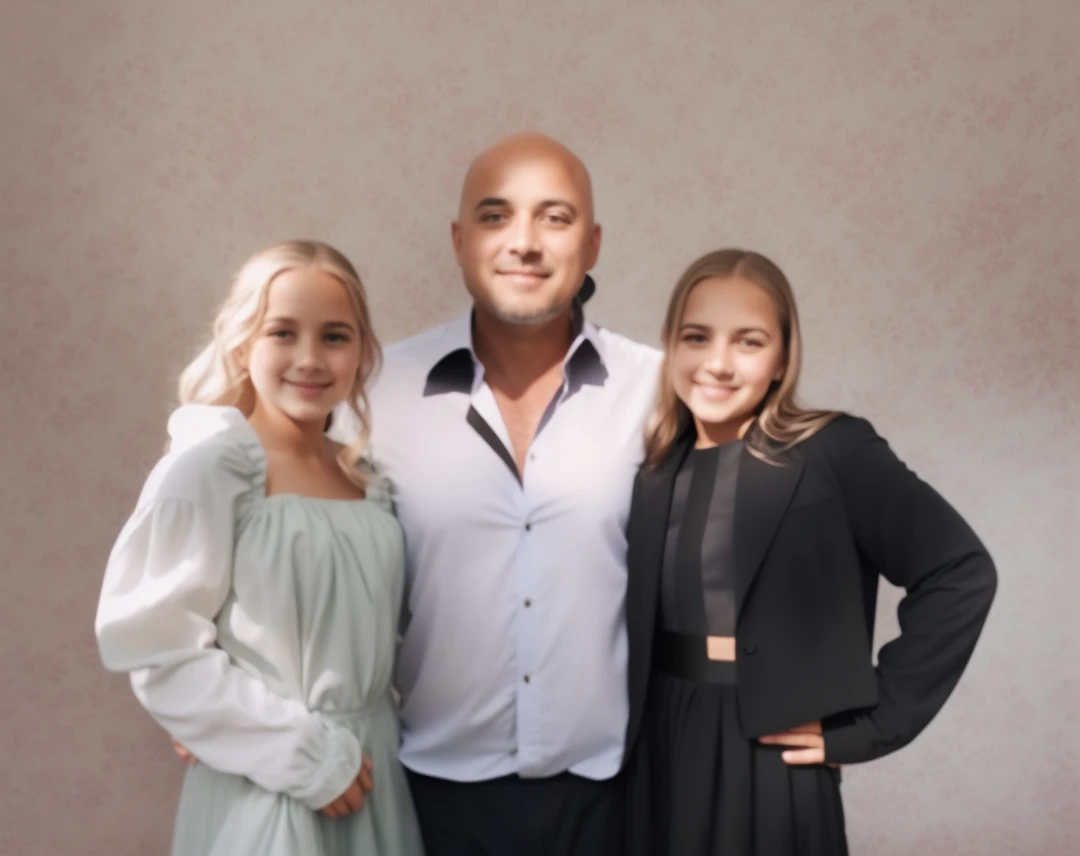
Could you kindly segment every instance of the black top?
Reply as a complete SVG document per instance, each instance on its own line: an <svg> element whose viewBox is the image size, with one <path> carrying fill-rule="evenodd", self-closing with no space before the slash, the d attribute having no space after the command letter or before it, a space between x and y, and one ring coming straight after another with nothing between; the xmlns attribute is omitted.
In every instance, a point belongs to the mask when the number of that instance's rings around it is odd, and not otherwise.
<svg viewBox="0 0 1080 856"><path fill-rule="evenodd" d="M735 636L736 609L733 539L736 485L743 448L742 441L733 441L711 448L694 450L687 455L676 476L666 536L661 586L661 628L667 631L695 635Z"/></svg>

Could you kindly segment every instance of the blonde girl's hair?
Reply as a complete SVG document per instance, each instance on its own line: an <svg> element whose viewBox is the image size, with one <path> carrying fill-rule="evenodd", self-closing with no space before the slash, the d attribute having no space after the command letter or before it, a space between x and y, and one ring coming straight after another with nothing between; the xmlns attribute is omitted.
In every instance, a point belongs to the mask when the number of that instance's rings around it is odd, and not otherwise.
<svg viewBox="0 0 1080 856"><path fill-rule="evenodd" d="M367 382L380 365L383 352L372 327L365 289L353 265L341 252L320 241L291 240L275 244L255 254L236 273L228 296L218 312L212 326L212 340L182 372L179 379L179 398L182 405L194 403L236 406L247 413L254 402L254 389L238 358L241 351L257 333L265 313L270 285L280 274L293 270L318 269L336 278L345 286L356 316L361 353L358 371L346 404L356 416L359 427L357 440L342 449L337 462L349 480L362 489L368 485L370 470L364 460L370 437L370 421Z"/></svg>
<svg viewBox="0 0 1080 856"><path fill-rule="evenodd" d="M646 426L646 466L655 466L667 456L676 440L692 423L690 411L676 394L670 378L670 366L689 295L695 286L704 280L740 278L751 282L763 289L772 299L776 307L783 340L785 371L781 380L773 384L758 409L755 421L745 437L749 453L765 461L809 438L841 414L837 412L804 408L797 402L797 387L801 366L801 335L795 298L787 278L776 264L761 254L739 249L723 249L703 255L688 267L677 282L671 295L662 329L663 359L656 403Z"/></svg>

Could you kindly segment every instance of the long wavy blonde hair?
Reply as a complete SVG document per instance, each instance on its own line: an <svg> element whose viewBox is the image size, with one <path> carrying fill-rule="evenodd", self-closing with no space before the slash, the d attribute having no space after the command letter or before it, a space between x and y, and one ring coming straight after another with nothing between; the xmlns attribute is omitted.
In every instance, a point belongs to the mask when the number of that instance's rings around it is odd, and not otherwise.
<svg viewBox="0 0 1080 856"><path fill-rule="evenodd" d="M646 427L646 466L654 466L667 456L676 440L693 423L690 411L676 394L671 380L670 365L690 293L697 284L707 279L728 279L738 277L758 285L771 297L776 307L783 340L785 371L781 380L773 384L758 409L754 423L746 435L747 451L765 461L807 439L841 414L835 411L813 410L802 407L797 400L797 385L801 368L801 335L795 298L787 278L776 264L761 254L739 249L721 249L707 254L694 261L680 277L671 296L662 329L663 357L657 400Z"/></svg>
<svg viewBox="0 0 1080 856"><path fill-rule="evenodd" d="M353 265L341 252L320 241L291 240L275 244L255 254L236 273L228 296L218 312L212 326L212 339L182 372L179 379L179 397L181 404L195 403L236 406L248 416L254 404L254 390L247 372L240 364L238 357L242 349L249 344L261 325L266 309L270 285L280 275L291 270L318 269L336 278L345 286L356 316L361 353L358 371L346 404L357 417L360 428L357 439L338 453L338 463L348 479L363 490L369 482L370 469L364 460L370 437L370 422L367 382L381 364L381 347L373 330L364 287Z"/></svg>

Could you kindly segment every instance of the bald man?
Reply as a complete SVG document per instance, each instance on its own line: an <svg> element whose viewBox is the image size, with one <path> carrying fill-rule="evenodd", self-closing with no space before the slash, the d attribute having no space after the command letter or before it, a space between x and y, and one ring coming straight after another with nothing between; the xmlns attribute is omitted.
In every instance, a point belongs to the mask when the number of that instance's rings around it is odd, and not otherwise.
<svg viewBox="0 0 1080 856"><path fill-rule="evenodd" d="M643 458L643 424L654 397L659 352L597 327L584 318L580 291L599 254L602 232L595 220L590 175L580 160L554 139L519 133L479 155L466 174L452 242L473 305L457 319L387 349L384 369L372 394L374 456L393 484L397 511L405 531L408 587L396 679L402 698L402 760L408 772L428 855L601 856L620 853L623 817L620 773L627 716L625 626L625 527L634 475Z"/></svg>

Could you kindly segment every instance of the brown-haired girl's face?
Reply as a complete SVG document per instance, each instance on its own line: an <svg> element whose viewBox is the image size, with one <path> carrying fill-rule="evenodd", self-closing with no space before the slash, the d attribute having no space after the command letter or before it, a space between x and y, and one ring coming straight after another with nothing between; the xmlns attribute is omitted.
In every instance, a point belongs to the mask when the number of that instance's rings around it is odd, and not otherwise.
<svg viewBox="0 0 1080 856"><path fill-rule="evenodd" d="M736 276L728 278L709 278L698 283L690 290L669 359L670 379L676 394L691 412L697 429L699 447L711 446L739 438L769 391L771 383L782 379L785 369L784 342L776 305L768 293L755 283Z"/></svg>

